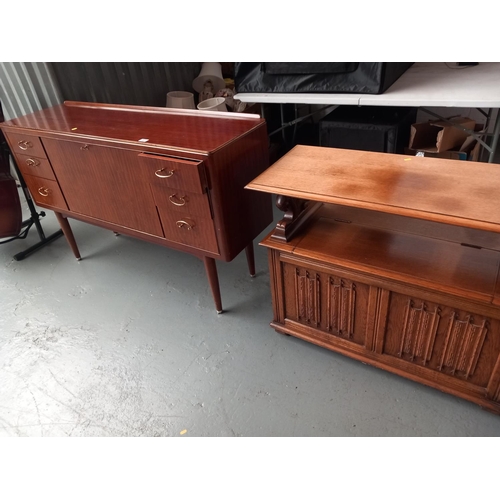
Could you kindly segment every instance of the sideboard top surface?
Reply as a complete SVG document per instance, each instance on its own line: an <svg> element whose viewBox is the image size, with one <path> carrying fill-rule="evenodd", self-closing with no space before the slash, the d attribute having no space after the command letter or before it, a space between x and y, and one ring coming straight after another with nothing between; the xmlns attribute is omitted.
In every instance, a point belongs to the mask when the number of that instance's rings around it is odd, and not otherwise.
<svg viewBox="0 0 500 500"><path fill-rule="evenodd" d="M496 232L500 232L500 165L413 156L298 145L251 182L246 188L292 197L361 208Z"/></svg>
<svg viewBox="0 0 500 500"><path fill-rule="evenodd" d="M143 144L167 146L176 149L196 151L202 153L210 153L265 123L256 115L234 113L212 112L193 110L94 103L83 103L68 101L63 104L42 110L4 122L1 128L17 128L39 132L60 133L77 138L86 137L97 137Z"/></svg>

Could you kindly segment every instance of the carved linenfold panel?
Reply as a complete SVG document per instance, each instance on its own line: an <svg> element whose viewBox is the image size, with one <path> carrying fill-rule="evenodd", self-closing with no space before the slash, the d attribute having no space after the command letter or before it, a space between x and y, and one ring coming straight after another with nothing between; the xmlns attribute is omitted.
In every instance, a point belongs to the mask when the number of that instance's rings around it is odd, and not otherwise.
<svg viewBox="0 0 500 500"><path fill-rule="evenodd" d="M320 324L320 278L318 274L311 274L307 271L301 275L300 269L296 267L295 278L295 290L297 318L301 321L317 326Z"/></svg>
<svg viewBox="0 0 500 500"><path fill-rule="evenodd" d="M352 338L354 331L354 319L356 296L356 288L355 284L347 282L341 279L335 279L331 276L328 282L327 303L327 328L335 334L348 338Z"/></svg>
<svg viewBox="0 0 500 500"><path fill-rule="evenodd" d="M385 334L387 323L387 316L389 308L390 292L381 288L374 286L369 286L369 299L367 305L367 317L370 318L365 329L364 344L368 350L381 354L383 353ZM360 303L355 305L360 308Z"/></svg>
<svg viewBox="0 0 500 500"><path fill-rule="evenodd" d="M427 311L427 307L424 302L419 308L415 306L413 301L410 299L407 304L406 308L400 347L398 355L401 357L405 354L409 355L411 361L417 358L425 365L431 358L440 317L440 309L436 306L432 312Z"/></svg>
<svg viewBox="0 0 500 500"><path fill-rule="evenodd" d="M446 367L452 375L458 372L468 378L473 374L484 343L487 331L487 323L486 319L476 325L472 315L467 315L464 320L459 320L458 316L455 312L451 314L444 347L438 369L442 372Z"/></svg>
<svg viewBox="0 0 500 500"><path fill-rule="evenodd" d="M500 414L500 320L475 304L458 309L459 304L446 297L441 301L436 293L428 297L415 293L409 294L383 286L374 280L370 283L359 273L325 263L321 266L301 255L286 254L280 247L276 252L280 265L271 269L282 271L275 285L281 292L275 296L282 302L283 321L271 323L277 331L306 340L318 345L388 370L480 404Z"/></svg>

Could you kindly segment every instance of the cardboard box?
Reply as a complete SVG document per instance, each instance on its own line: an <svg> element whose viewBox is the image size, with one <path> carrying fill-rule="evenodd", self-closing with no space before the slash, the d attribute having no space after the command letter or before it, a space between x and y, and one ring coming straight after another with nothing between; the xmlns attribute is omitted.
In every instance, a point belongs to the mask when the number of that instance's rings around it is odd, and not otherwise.
<svg viewBox="0 0 500 500"><path fill-rule="evenodd" d="M409 155L413 155L460 160L479 161L480 145L474 137L446 122L440 121L431 121L424 123L415 123L411 127L409 148L405 148L405 153ZM473 119L459 117L451 120L465 128L472 130L480 134L484 132L483 125L476 123Z"/></svg>
<svg viewBox="0 0 500 500"><path fill-rule="evenodd" d="M468 155L466 152L454 151L444 151L439 153L435 152L431 152L415 149L405 148L405 154L413 156L422 156L436 158L441 158L459 160L468 160Z"/></svg>
<svg viewBox="0 0 500 500"><path fill-rule="evenodd" d="M440 153L444 151L455 150L459 150L469 136L466 132L445 121L434 120L422 123L416 123L411 126L409 148L432 153ZM460 117L449 120L467 129L474 130L476 123L473 119Z"/></svg>

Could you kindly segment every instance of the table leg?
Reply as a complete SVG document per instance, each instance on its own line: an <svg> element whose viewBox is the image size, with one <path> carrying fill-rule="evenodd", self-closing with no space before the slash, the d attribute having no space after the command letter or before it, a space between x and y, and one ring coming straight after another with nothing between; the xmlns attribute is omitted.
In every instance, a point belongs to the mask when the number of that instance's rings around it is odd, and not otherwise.
<svg viewBox="0 0 500 500"><path fill-rule="evenodd" d="M207 257L203 257L205 268L209 282L216 308L218 314L222 313L222 306L220 290L218 277L215 259Z"/></svg>
<svg viewBox="0 0 500 500"><path fill-rule="evenodd" d="M498 143L500 132L500 109L498 109L497 112L494 129L492 142L491 147L491 151L489 155L488 163L492 163L494 162L494 158Z"/></svg>
<svg viewBox="0 0 500 500"><path fill-rule="evenodd" d="M55 215L68 242L77 260L81 260L81 258L78 247L71 228L68 221L66 217L59 213L55 212Z"/></svg>
<svg viewBox="0 0 500 500"><path fill-rule="evenodd" d="M251 277L255 277L256 273L255 272L255 266L254 251L253 242L250 242L248 246L245 249L246 255L249 271Z"/></svg>

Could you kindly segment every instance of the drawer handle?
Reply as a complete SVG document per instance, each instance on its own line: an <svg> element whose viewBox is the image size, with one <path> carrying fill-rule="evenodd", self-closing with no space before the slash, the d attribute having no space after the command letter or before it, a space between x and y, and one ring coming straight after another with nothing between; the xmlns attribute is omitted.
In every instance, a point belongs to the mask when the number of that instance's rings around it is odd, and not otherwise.
<svg viewBox="0 0 500 500"><path fill-rule="evenodd" d="M186 197L184 196L177 198L177 194L176 194L168 196L171 203L177 206L184 206L186 203Z"/></svg>
<svg viewBox="0 0 500 500"><path fill-rule="evenodd" d="M41 187L38 189L38 193L42 196L46 197L49 196L50 192L50 189L45 187Z"/></svg>
<svg viewBox="0 0 500 500"><path fill-rule="evenodd" d="M33 144L29 141L19 141L18 144L19 148L23 150L27 150L28 148L32 148L33 146Z"/></svg>
<svg viewBox="0 0 500 500"><path fill-rule="evenodd" d="M193 227L193 225L192 225L187 222L182 220L178 220L177 222L176 220L176 224L178 228L186 228L187 230L191 230Z"/></svg>
<svg viewBox="0 0 500 500"><path fill-rule="evenodd" d="M83 151L85 151L89 150L89 145L85 144L83 145L79 148Z"/></svg>
<svg viewBox="0 0 500 500"><path fill-rule="evenodd" d="M30 158L26 160L26 165L29 167L34 167L40 165L40 163L39 161L35 159Z"/></svg>
<svg viewBox="0 0 500 500"><path fill-rule="evenodd" d="M162 168L162 169L155 171L155 175L160 178L168 178L174 175L174 171L172 170L170 170L164 175L161 173L165 171L165 168Z"/></svg>

